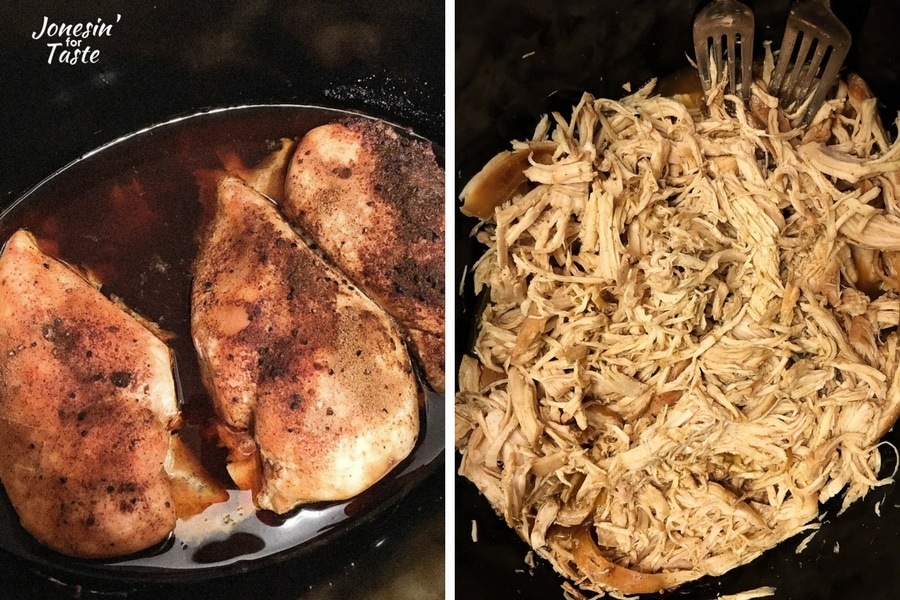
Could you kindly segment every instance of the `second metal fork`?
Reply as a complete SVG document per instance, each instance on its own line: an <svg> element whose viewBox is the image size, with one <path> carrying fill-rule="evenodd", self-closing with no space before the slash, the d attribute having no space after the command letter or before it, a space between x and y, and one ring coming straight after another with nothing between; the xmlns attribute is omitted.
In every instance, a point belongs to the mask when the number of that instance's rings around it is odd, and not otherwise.
<svg viewBox="0 0 900 600"><path fill-rule="evenodd" d="M851 39L849 31L831 10L829 0L798 0L791 9L776 66L773 73L769 89L769 93L780 98L782 107L789 111L798 109L809 96L813 83L817 81L812 97L802 120L803 125L808 125L824 101L826 95L837 79L839 71L850 47ZM799 48L794 51L799 38Z"/></svg>
<svg viewBox="0 0 900 600"><path fill-rule="evenodd" d="M736 0L715 0L697 14L693 24L693 33L695 56L700 77L705 92L712 86L711 61L715 66L716 70L721 78L724 64L730 94L736 93L739 83L742 96L745 102L749 99L752 76L754 25L754 14L747 6ZM740 72L736 69L740 62Z"/></svg>

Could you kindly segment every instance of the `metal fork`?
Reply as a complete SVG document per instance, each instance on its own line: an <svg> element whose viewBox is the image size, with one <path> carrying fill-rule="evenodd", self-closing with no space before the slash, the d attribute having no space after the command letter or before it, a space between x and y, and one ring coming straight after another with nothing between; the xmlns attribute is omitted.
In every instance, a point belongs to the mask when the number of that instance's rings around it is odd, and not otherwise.
<svg viewBox="0 0 900 600"><path fill-rule="evenodd" d="M722 76L723 54L727 70L727 77L729 92L735 94L739 82L742 96L745 102L749 100L752 74L754 25L754 14L748 7L737 0L715 0L696 15L693 26L694 50L701 82L705 92L712 86L710 58L715 64L717 73ZM737 62L740 62L740 80L738 80Z"/></svg>
<svg viewBox="0 0 900 600"><path fill-rule="evenodd" d="M823 103L826 95L837 79L838 73L849 50L851 39L849 31L830 9L830 0L797 0L791 9L777 62L769 88L770 94L780 97L782 107L789 112L797 109L809 96L814 82L818 79L810 102L802 120L803 125L808 125ZM791 63L793 66L787 78L785 76ZM800 42L798 51L794 51L798 38Z"/></svg>

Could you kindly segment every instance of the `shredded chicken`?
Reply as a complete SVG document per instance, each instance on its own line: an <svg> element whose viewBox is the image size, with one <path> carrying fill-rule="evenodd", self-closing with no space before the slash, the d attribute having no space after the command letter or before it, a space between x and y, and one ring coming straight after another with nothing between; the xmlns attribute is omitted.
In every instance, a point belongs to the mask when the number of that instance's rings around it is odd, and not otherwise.
<svg viewBox="0 0 900 600"><path fill-rule="evenodd" d="M900 410L900 370L897 363L900 293L893 261L900 244L900 142L889 142L865 83L853 77L843 81L806 130L798 127L800 113L785 115L758 81L748 110L719 84L706 96L704 114L673 98L653 96L653 83L619 101L584 95L568 120L558 113L542 118L531 140L512 143L515 156L532 153L515 186L505 174L503 192L474 234L488 249L473 269L476 289L488 295L472 353L461 360L456 408L456 444L462 455L461 470L526 542L583 590L618 595L657 592L709 574L722 574L796 534L815 530L821 503L843 493L842 509L891 478L883 473L879 439L893 424ZM485 197L484 170L465 189L461 198ZM485 207L466 206L467 214L481 214Z"/></svg>

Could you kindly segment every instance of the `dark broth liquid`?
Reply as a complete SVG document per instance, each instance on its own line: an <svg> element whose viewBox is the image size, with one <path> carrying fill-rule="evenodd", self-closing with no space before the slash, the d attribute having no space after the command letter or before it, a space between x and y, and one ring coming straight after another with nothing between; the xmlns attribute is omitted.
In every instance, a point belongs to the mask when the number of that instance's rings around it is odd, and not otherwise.
<svg viewBox="0 0 900 600"><path fill-rule="evenodd" d="M174 336L167 342L175 353L183 414L182 437L199 456L208 470L225 484L230 483L224 468L224 454L211 442L207 433L212 421L211 403L200 379L199 369L190 334L191 264L197 250L197 232L203 214L196 175L206 170L221 169L220 154L233 153L252 164L265 154L266 138L248 138L239 131L229 137L218 135L214 128L188 122L159 139L122 141L66 169L32 193L4 216L0 225L0 237L5 240L19 227L32 231L44 251L68 263L90 271L102 284L102 293L122 299L127 306Z"/></svg>
<svg viewBox="0 0 900 600"><path fill-rule="evenodd" d="M210 113L168 123L117 141L64 168L31 191L0 216L0 240L6 240L17 229L26 228L36 236L44 252L91 272L101 281L104 295L120 297L126 305L174 336L167 342L175 353L183 419L180 434L209 472L228 488L235 489L225 469L226 451L217 447L212 431L215 419L208 394L204 388L190 333L190 296L193 262L197 249L197 235L204 218L200 183L204 173L222 170L225 157L236 158L244 165L253 166L276 148L282 138L298 138L313 127L345 118L348 114L314 107L243 107ZM205 568L243 556L281 552L292 543L266 544L267 527L292 528L291 536L297 544L312 539L345 518L354 518L409 490L442 452L442 415L436 424L437 410L423 417L419 445L407 462L371 489L349 502L309 508L314 518L295 519L260 513L252 518L248 529L194 548L176 540L128 560L138 569ZM45 558L49 554L20 533L0 541L0 545L15 553Z"/></svg>

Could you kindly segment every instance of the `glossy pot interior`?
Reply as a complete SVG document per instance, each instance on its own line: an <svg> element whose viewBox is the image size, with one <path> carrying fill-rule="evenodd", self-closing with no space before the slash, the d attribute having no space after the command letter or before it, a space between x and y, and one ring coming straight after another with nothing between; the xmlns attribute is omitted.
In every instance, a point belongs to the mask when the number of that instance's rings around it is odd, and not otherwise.
<svg viewBox="0 0 900 600"><path fill-rule="evenodd" d="M456 114L457 194L468 179L495 153L509 148L509 140L529 137L541 114L557 109L566 115L584 91L613 98L625 95L623 84L635 89L654 76L664 77L687 67L692 55L691 26L694 13L707 3L690 0L637 0L631 3L612 0L561 2L542 0L480 2L463 0L456 3ZM777 587L776 598L807 599L864 598L893 598L900 587L900 571L895 566L900 547L900 492L892 484L877 488L839 517L834 502L826 506L823 526L802 553L795 552L802 538L790 540L753 562L716 579L705 579L659 597L667 598L706 599L765 586ZM459 598L563 598L562 581L542 559L531 569L524 561L529 548L506 527L468 481L456 477L456 591ZM896 2L835 0L831 7L851 31L854 40L845 66L865 78L881 101L884 123L892 124L900 107L900 17ZM790 2L746 0L756 13L756 54L760 57L764 40L779 46ZM468 284L457 309L457 357L470 346L477 303ZM480 250L467 236L476 221L457 215L457 283ZM897 464L895 453L886 447L882 475L889 475ZM900 435L893 430L886 439L897 445ZM473 521L477 524L477 542L472 541Z"/></svg>

